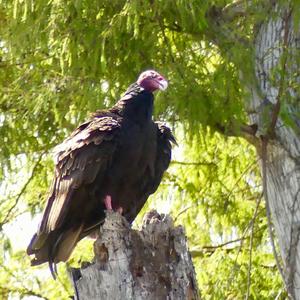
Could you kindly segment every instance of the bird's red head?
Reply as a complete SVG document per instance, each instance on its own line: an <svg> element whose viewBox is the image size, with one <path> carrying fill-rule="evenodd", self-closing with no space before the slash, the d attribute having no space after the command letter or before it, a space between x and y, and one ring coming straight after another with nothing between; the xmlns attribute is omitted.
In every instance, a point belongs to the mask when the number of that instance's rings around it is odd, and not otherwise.
<svg viewBox="0 0 300 300"><path fill-rule="evenodd" d="M137 83L141 86L146 90L150 92L153 92L158 89L161 90L166 90L167 86L168 88L168 83L166 79L161 75L157 72L153 70L147 70L140 74L139 79L138 77Z"/></svg>

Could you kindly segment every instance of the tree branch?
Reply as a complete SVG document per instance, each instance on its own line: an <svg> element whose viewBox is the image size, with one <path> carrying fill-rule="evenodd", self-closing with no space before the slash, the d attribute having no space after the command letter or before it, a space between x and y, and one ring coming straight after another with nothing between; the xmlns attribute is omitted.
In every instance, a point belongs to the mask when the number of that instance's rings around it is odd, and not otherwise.
<svg viewBox="0 0 300 300"><path fill-rule="evenodd" d="M221 12L222 19L226 22L231 22L235 19L241 17L243 17L247 15L246 4L244 0L240 0L229 4L224 7Z"/></svg>
<svg viewBox="0 0 300 300"><path fill-rule="evenodd" d="M245 139L251 144L257 147L259 144L259 140L256 136L257 129L257 125L255 124L250 125L246 124L233 124L225 127L225 126L219 123L216 124L216 129L223 134L227 136L240 137L244 138Z"/></svg>
<svg viewBox="0 0 300 300"><path fill-rule="evenodd" d="M213 254L217 249L222 248L234 243L241 242L250 238L251 238L251 234L250 236L243 235L243 236L237 239L233 240L223 243L216 245L212 245L204 246L200 248L199 249L195 248L190 249L191 256L194 258L201 257L204 255L202 254L208 253ZM223 250L230 251L234 250L241 247L239 245L238 247L226 248ZM254 234L264 229L260 228L254 232Z"/></svg>

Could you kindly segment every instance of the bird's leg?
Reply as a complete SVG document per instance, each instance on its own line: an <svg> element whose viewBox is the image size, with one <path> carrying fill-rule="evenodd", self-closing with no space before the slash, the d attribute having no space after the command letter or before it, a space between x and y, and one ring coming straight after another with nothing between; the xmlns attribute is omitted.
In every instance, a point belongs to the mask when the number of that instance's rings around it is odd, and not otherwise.
<svg viewBox="0 0 300 300"><path fill-rule="evenodd" d="M105 196L104 201L104 205L105 203L106 210L112 211L113 210L112 205L112 199L110 195L106 195L108 196ZM123 208L122 207L118 207L116 210L116 212L120 213L122 216L123 212Z"/></svg>
<svg viewBox="0 0 300 300"><path fill-rule="evenodd" d="M111 211L113 210L112 207L112 200L110 195L106 195L108 196L105 196L104 201L105 206L107 210Z"/></svg>

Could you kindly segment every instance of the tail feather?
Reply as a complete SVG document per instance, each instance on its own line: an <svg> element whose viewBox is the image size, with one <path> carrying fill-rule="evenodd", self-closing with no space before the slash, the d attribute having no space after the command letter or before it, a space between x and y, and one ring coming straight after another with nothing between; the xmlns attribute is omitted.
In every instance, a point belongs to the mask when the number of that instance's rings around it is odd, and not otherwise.
<svg viewBox="0 0 300 300"><path fill-rule="evenodd" d="M50 235L48 235L44 233L37 234L36 232L32 238L27 248L27 254L30 255L34 254L41 248L42 248L46 241L49 236Z"/></svg>
<svg viewBox="0 0 300 300"><path fill-rule="evenodd" d="M55 255L54 256L54 262L56 263L62 261L67 261L71 254L74 248L79 240L80 235L82 231L83 225L79 226L81 227L75 229L71 229L67 231L62 234L60 239L59 240L55 245L54 250Z"/></svg>
<svg viewBox="0 0 300 300"><path fill-rule="evenodd" d="M78 241L80 240L80 236L82 231L83 225L77 228L73 228L63 232L53 231L47 234L45 233L35 234L32 239L27 249L27 253L30 255L35 255L31 261L31 265L34 266L47 262L49 263L49 267L52 275L55 279L57 273L56 268L56 263L63 261L67 261L71 254Z"/></svg>

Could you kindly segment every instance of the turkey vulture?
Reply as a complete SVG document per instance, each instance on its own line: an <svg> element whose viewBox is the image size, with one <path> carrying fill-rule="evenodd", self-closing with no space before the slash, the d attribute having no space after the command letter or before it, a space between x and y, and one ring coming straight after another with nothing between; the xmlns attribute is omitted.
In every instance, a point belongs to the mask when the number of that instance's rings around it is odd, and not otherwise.
<svg viewBox="0 0 300 300"><path fill-rule="evenodd" d="M78 241L90 234L105 220L105 210L113 210L121 212L129 222L133 221L143 206L150 194L154 193L158 187L164 172L168 167L171 157L171 144L176 142L169 128L161 123L152 121L153 102L154 98L153 93L156 89L165 90L168 84L164 77L155 71L149 70L142 73L136 82L130 86L121 99L111 109L99 111L93 114L92 118L78 127L64 142L56 147L55 160L55 174L41 222L27 249L28 255L34 255L31 264L36 265L48 262L54 278L56 262L67 261Z"/></svg>

